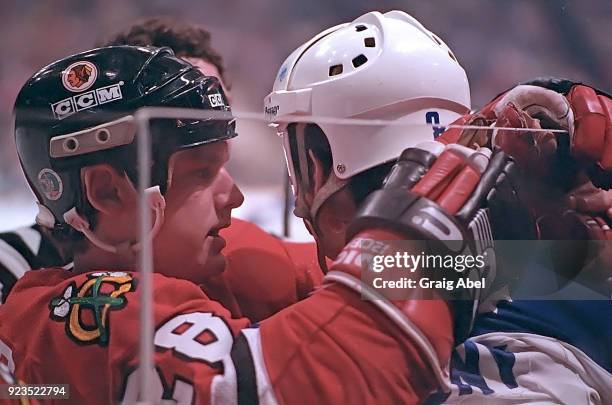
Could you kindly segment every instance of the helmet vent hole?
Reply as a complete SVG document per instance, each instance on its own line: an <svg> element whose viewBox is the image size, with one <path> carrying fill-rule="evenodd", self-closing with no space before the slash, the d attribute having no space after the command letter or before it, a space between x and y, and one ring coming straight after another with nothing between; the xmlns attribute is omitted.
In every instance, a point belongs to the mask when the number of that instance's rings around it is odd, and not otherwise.
<svg viewBox="0 0 612 405"><path fill-rule="evenodd" d="M69 138L65 140L63 144L64 150L66 150L68 152L73 152L77 150L79 145L77 140L74 138Z"/></svg>
<svg viewBox="0 0 612 405"><path fill-rule="evenodd" d="M104 128L105 129L100 129L96 134L96 139L98 143L103 144L107 143L110 139L110 132L109 130Z"/></svg>
<svg viewBox="0 0 612 405"><path fill-rule="evenodd" d="M329 76L333 76L341 74L343 71L343 65L341 64L336 65L330 66L329 71Z"/></svg>
<svg viewBox="0 0 612 405"><path fill-rule="evenodd" d="M452 52L450 51L448 51L448 53L451 58L452 59L456 62L458 63L457 59L456 58Z"/></svg>
<svg viewBox="0 0 612 405"><path fill-rule="evenodd" d="M355 57L352 61L353 66L356 68L366 63L368 60L366 56L362 54L358 55L360 56Z"/></svg>
<svg viewBox="0 0 612 405"><path fill-rule="evenodd" d="M365 47L375 47L375 38L373 37L369 37L364 39L364 43Z"/></svg>
<svg viewBox="0 0 612 405"><path fill-rule="evenodd" d="M357 25L355 28L357 32L359 32L363 31L367 29L367 27L363 25Z"/></svg>

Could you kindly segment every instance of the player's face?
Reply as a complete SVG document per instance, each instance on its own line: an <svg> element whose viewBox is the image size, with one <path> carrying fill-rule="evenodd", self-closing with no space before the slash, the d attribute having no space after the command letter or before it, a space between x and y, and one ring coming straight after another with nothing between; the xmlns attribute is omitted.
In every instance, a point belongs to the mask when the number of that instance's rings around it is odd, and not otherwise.
<svg viewBox="0 0 612 405"><path fill-rule="evenodd" d="M350 192L346 188L337 192L328 199L321 207L316 219L318 231L317 242L322 252L329 258L334 259L342 250L346 244L346 232L349 223L356 213L356 206Z"/></svg>
<svg viewBox="0 0 612 405"><path fill-rule="evenodd" d="M204 283L208 277L221 273L225 267L225 259L221 252L225 245L225 240L219 236L219 230L230 225L231 210L241 205L243 201L243 197L233 180L223 167L229 156L228 142L215 142L211 144L176 152L170 159L169 187L165 195L166 204L164 224L154 241L154 256L156 271L170 276L190 280L197 283Z"/></svg>
<svg viewBox="0 0 612 405"><path fill-rule="evenodd" d="M316 239L318 248L326 257L333 259L339 254L346 244L346 233L348 225L356 213L356 204L350 191L345 187L330 196L321 206L314 219L316 227L309 226L312 219L305 220L305 225ZM313 177L306 182L296 178L296 184L310 184L310 188L305 190L297 186L297 200L303 202L307 209L307 213L311 211L316 195L321 189L327 180L324 174L323 164L318 159L311 157L310 163L313 169ZM297 207L293 214L304 218L305 212Z"/></svg>

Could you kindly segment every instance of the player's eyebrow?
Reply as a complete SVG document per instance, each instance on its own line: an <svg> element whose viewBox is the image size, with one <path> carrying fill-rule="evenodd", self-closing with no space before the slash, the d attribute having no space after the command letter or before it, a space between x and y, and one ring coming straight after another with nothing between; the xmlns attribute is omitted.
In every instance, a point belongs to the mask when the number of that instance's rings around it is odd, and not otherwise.
<svg viewBox="0 0 612 405"><path fill-rule="evenodd" d="M223 166L229 159L229 149L226 142L216 142L213 144L193 148L178 152L176 159L184 169L190 170L194 168L217 166Z"/></svg>

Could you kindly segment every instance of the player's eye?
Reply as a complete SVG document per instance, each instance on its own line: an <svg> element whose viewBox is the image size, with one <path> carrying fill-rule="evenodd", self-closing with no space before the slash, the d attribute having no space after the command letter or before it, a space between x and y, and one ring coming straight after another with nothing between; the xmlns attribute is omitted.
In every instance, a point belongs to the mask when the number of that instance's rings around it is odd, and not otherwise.
<svg viewBox="0 0 612 405"><path fill-rule="evenodd" d="M214 176L213 170L212 170L208 168L207 169L203 169L198 171L197 174L200 179L207 181L212 180L212 179Z"/></svg>

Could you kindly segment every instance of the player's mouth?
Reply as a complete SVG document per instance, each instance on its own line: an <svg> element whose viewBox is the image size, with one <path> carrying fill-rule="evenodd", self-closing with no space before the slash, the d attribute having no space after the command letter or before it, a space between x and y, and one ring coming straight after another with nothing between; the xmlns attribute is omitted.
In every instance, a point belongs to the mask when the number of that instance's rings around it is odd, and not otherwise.
<svg viewBox="0 0 612 405"><path fill-rule="evenodd" d="M224 238L220 236L220 230L228 227L231 224L228 222L224 223L218 225L210 230L207 235L207 239L209 236L211 239L211 250L216 251L220 251L226 246L226 242Z"/></svg>
<svg viewBox="0 0 612 405"><path fill-rule="evenodd" d="M231 224L231 220L227 221L221 222L215 226L210 229L207 235L208 236L216 237L220 237L219 234L222 229L228 228Z"/></svg>

